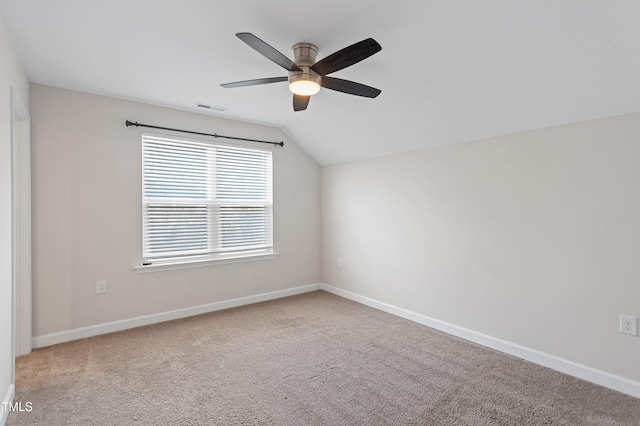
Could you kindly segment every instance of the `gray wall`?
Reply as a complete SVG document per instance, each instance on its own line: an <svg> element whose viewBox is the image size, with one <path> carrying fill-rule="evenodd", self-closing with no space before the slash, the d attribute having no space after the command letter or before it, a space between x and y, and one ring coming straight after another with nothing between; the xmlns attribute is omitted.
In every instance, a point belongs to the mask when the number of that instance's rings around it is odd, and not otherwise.
<svg viewBox="0 0 640 426"><path fill-rule="evenodd" d="M619 314L640 315L640 113L529 132L371 160L322 168L322 281L353 293L633 380L640 381L640 338L619 334ZM341 257L343 266L338 269L336 258Z"/></svg>
<svg viewBox="0 0 640 426"><path fill-rule="evenodd" d="M31 86L33 158L34 336L315 283L322 282L389 304L633 380L639 381L640 339L618 333L618 314L640 315L640 190L640 143L640 114L604 119L330 167L321 168L278 129L43 86ZM274 150L275 244L282 254L279 259L137 275L132 268L141 262L140 129L124 127L124 119L263 139L286 140L285 148ZM108 279L109 293L95 296L94 286L97 279ZM3 273L0 291L8 291L10 279ZM343 268L336 267L336 257L342 257ZM7 250L8 239L3 233L2 244ZM8 219L3 208L4 233ZM2 162L9 161L3 148Z"/></svg>
<svg viewBox="0 0 640 426"><path fill-rule="evenodd" d="M32 84L31 91L32 130L34 337L98 324L296 287L319 282L320 218L320 167L279 129L143 104ZM277 259L141 274L136 273L132 267L141 264L141 128L125 127L125 119L163 126L275 141L285 140L284 148L274 147L274 244L280 255ZM95 280L108 280L108 293L95 295Z"/></svg>

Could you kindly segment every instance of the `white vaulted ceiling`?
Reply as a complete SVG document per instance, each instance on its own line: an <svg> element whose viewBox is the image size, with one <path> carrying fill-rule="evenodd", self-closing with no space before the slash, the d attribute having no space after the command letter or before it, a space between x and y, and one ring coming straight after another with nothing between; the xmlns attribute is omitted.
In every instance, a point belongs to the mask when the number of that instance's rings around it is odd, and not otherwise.
<svg viewBox="0 0 640 426"><path fill-rule="evenodd" d="M195 105L201 103L229 108L214 115L280 126L322 166L580 121L640 111L640 1L583 0L513 0L391 1L209 0L22 0L0 0L0 11L20 59L31 82L201 112ZM264 77L285 76L286 71L263 57L235 37L236 32L251 32L292 59L291 46L298 42L312 42L319 47L318 59L370 36L382 45L382 52L331 76L352 80L383 90L377 99L360 98L325 89L313 96L307 111L293 112L287 83L231 89L220 88L221 83Z"/></svg>

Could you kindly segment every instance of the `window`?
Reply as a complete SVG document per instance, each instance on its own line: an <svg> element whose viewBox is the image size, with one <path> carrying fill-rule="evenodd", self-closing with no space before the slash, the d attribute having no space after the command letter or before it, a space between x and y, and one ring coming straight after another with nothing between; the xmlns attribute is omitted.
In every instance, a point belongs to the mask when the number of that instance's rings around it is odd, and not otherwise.
<svg viewBox="0 0 640 426"><path fill-rule="evenodd" d="M184 262L235 258L272 253L272 154L270 150L227 146L204 141L190 140L146 134L142 137L143 173L143 257L145 265L172 262Z"/></svg>

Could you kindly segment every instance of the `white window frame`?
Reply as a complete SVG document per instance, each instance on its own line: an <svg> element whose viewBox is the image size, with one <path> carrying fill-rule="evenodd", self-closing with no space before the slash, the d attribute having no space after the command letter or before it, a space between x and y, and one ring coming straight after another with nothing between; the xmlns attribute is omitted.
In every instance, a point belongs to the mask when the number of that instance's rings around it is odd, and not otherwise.
<svg viewBox="0 0 640 426"><path fill-rule="evenodd" d="M208 140L171 135L150 133L145 132L142 136L142 210L143 232L142 238L143 250L143 263L133 267L139 273L178 269L220 264L241 262L276 258L279 254L273 246L273 150L242 143L227 144ZM214 152L218 148L222 150L257 152L269 153L271 157L270 168L270 180L271 186L268 196L268 203L264 200L243 202L235 200L219 200L215 194L216 183L215 178L215 162L209 157L207 169L208 182L207 199L204 203L208 205L208 229L207 233L208 247L201 253L185 255L170 253L166 256L156 256L150 257L144 250L148 250L147 223L146 209L149 204L157 205L169 201L151 197L145 197L145 161L144 146L146 140L153 141L169 141L173 143L180 143L205 145ZM209 208L218 210L222 206L235 206L268 206L271 215L268 224L269 241L259 247L248 247L237 250L212 246L212 239L220 238L218 231L222 225L209 219L213 216ZM177 204L192 205L203 205L203 200L189 200L180 198Z"/></svg>

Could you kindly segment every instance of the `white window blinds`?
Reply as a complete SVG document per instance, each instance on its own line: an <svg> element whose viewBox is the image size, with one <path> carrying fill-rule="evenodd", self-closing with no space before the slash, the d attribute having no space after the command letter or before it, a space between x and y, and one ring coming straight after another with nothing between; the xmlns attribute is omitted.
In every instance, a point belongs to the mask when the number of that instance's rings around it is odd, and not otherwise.
<svg viewBox="0 0 640 426"><path fill-rule="evenodd" d="M166 258L225 255L246 251L272 249L272 152L267 150L219 145L212 143L143 134L143 258L147 261Z"/></svg>

